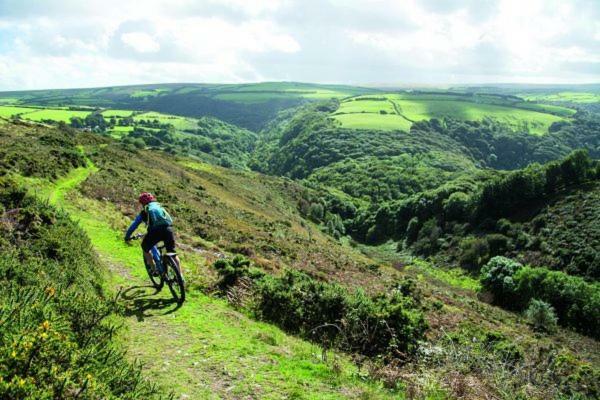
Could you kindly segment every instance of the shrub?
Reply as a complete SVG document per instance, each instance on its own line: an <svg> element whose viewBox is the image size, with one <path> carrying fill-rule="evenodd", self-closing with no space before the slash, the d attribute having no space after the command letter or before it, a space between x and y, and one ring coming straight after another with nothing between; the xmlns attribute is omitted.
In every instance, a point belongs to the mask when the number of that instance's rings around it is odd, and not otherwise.
<svg viewBox="0 0 600 400"><path fill-rule="evenodd" d="M235 284L239 278L248 274L250 264L249 260L240 255L236 255L233 259L220 259L214 262L213 266L217 271L220 277L220 280L218 284L221 290L223 290Z"/></svg>
<svg viewBox="0 0 600 400"><path fill-rule="evenodd" d="M459 261L462 266L468 269L477 270L489 259L489 244L485 239L479 238L471 237L463 239L460 243L460 252Z"/></svg>
<svg viewBox="0 0 600 400"><path fill-rule="evenodd" d="M512 302L516 290L516 286L513 277L516 272L522 268L521 264L505 257L499 256L494 257L482 268L480 280L484 288L490 291L494 296L495 302L509 306Z"/></svg>
<svg viewBox="0 0 600 400"><path fill-rule="evenodd" d="M0 328L0 398L69 398L146 399L155 397L157 391L141 377L139 368L129 363L113 339L117 328L108 318L118 309L116 303L108 298L102 287L100 267L86 234L63 213L24 194L10 182L0 179L0 201L2 208L18 210L0 224Z"/></svg>
<svg viewBox="0 0 600 400"><path fill-rule="evenodd" d="M420 225L419 220L417 217L413 217L409 222L406 230L405 239L407 245L410 245L416 241L418 236L419 231L421 226Z"/></svg>
<svg viewBox="0 0 600 400"><path fill-rule="evenodd" d="M438 241L442 232L435 218L432 218L425 222L419 231L417 240L413 246L414 250L418 253L424 255L430 255L434 253L438 250L439 246Z"/></svg>
<svg viewBox="0 0 600 400"><path fill-rule="evenodd" d="M536 299L532 299L525 313L525 315L529 323L533 326L535 330L551 333L555 332L557 328L557 319L553 307L549 304L543 301Z"/></svg>
<svg viewBox="0 0 600 400"><path fill-rule="evenodd" d="M502 234L490 234L486 236L486 240L488 244L489 248L489 252L491 256L501 255L507 251L509 247L509 238Z"/></svg>
<svg viewBox="0 0 600 400"><path fill-rule="evenodd" d="M304 273L296 271L287 271L280 277L265 276L256 281L259 297L256 306L256 313L266 320L276 323L284 329L330 346L334 346L349 351L355 351L368 356L379 355L396 355L410 353L416 350L418 341L423 337L426 325L422 312L416 308L411 299L402 295L400 291L372 297L361 291L351 293L339 285L317 281Z"/></svg>
<svg viewBox="0 0 600 400"><path fill-rule="evenodd" d="M533 268L525 266L507 258L498 256L491 259L482 270L480 279L483 287L492 293L496 303L514 310L523 310L533 298L547 303L552 306L561 325L571 327L580 332L596 338L600 337L600 284L587 282L581 277L571 276L559 271L551 271L545 268Z"/></svg>

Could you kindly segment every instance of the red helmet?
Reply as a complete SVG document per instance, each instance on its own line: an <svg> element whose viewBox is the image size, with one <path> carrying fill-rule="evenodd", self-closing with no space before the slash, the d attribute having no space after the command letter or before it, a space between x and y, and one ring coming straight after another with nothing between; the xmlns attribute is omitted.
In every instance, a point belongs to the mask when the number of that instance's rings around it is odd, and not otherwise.
<svg viewBox="0 0 600 400"><path fill-rule="evenodd" d="M147 192L142 192L144 193L141 193L138 200L143 205L145 205L153 201L156 201L156 199L152 194Z"/></svg>

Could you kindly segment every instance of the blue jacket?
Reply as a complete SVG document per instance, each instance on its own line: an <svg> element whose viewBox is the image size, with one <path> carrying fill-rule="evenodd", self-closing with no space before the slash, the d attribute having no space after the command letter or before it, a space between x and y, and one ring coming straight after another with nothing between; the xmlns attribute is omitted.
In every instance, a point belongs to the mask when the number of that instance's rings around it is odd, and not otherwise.
<svg viewBox="0 0 600 400"><path fill-rule="evenodd" d="M126 241L130 240L131 236L134 232L144 220L142 213L139 213L134 220L130 225L125 235L125 239ZM160 253L155 245L151 250L155 263L159 267L159 271L162 267L160 257Z"/></svg>

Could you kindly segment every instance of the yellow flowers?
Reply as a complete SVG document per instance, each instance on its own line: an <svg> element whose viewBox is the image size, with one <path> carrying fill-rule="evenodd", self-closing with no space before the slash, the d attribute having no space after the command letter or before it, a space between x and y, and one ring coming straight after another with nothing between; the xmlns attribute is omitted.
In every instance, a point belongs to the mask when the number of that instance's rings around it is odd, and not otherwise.
<svg viewBox="0 0 600 400"><path fill-rule="evenodd" d="M17 354L16 355L16 351L13 350L11 354L12 359L13 358L16 358Z"/></svg>
<svg viewBox="0 0 600 400"><path fill-rule="evenodd" d="M53 297L54 296L56 291L54 287L47 287L49 288L45 288L47 289L45 290L47 294L51 297Z"/></svg>
<svg viewBox="0 0 600 400"><path fill-rule="evenodd" d="M88 380L91 380L92 378L92 376L89 372L86 376L87 381Z"/></svg>
<svg viewBox="0 0 600 400"><path fill-rule="evenodd" d="M50 328L50 324L48 320L45 320L40 326L40 328L44 330L48 330Z"/></svg>

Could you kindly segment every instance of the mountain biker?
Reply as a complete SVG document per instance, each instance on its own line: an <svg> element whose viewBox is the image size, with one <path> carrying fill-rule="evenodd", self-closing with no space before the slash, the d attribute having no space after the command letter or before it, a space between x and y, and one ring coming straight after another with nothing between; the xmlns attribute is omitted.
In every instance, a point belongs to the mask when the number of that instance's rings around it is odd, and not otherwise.
<svg viewBox="0 0 600 400"><path fill-rule="evenodd" d="M160 204L152 194L147 192L142 192L138 199L143 209L136 217L129 227L125 235L125 241L129 242L133 233L143 221L147 227L147 233L142 241L141 246L143 251L144 259L147 265L151 266L153 271L157 272L157 267L162 268L160 261L160 255L155 245L162 240L168 253L175 253L175 241L172 226L172 219L166 210ZM178 256L174 256L181 273L182 273Z"/></svg>

